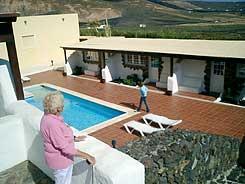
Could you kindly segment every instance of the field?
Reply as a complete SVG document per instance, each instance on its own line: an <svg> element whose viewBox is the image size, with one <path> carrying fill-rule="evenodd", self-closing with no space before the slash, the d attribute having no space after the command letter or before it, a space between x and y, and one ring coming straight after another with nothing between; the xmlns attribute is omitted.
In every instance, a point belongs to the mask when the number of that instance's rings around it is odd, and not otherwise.
<svg viewBox="0 0 245 184"><path fill-rule="evenodd" d="M168 38L191 39L205 39L228 40L245 40L245 3L221 3L199 2L169 1L156 1L152 0L147 2L148 1L137 0L139 1L132 1L130 7L126 1L115 1L110 4L119 11L121 11L122 16L115 18L109 19L109 23L112 31L112 36L138 37L143 38ZM92 29L87 30L88 24L83 24L81 27L81 35L94 35L101 36L106 35L102 29L98 32ZM138 26L143 23L146 27L142 29ZM102 19L98 24L105 24Z"/></svg>
<svg viewBox="0 0 245 184"><path fill-rule="evenodd" d="M120 27L112 28L112 36L123 36L131 38L157 38L180 39L196 39L219 40L245 40L245 24L240 24L242 25L236 24L238 25L198 25L172 26L156 27L146 28ZM81 35L86 36L90 36L94 35L99 36L104 36L105 34L103 30L101 30L98 32L92 29L88 30L88 29L81 28Z"/></svg>
<svg viewBox="0 0 245 184"><path fill-rule="evenodd" d="M97 23L97 25L104 24L106 17L109 21L110 26L112 29L112 35L116 36L158 38L176 38L211 39L245 40L245 2L208 2L177 0L67 0L20 0L0 0L0 12L20 12L20 16L72 13L77 13L78 15L81 28L81 35L95 35L102 36L105 32L102 30L97 32L93 29ZM138 26L143 25L147 26L143 29Z"/></svg>

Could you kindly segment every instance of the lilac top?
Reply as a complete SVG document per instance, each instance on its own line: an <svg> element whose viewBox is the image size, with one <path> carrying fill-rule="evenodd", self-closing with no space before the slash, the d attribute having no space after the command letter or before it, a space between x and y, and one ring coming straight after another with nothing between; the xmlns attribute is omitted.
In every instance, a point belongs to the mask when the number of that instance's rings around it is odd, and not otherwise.
<svg viewBox="0 0 245 184"><path fill-rule="evenodd" d="M73 162L73 156L75 155L76 151L74 144L74 139L72 130L65 124L62 116L58 116L51 114L44 114L44 115L41 120L40 129L42 135L44 146L44 154L47 165L52 169L64 169L71 165Z"/></svg>

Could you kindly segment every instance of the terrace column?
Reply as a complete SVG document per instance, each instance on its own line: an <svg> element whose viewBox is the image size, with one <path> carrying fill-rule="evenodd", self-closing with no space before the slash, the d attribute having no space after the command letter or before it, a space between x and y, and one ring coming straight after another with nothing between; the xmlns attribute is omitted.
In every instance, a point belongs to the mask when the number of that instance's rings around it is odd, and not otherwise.
<svg viewBox="0 0 245 184"><path fill-rule="evenodd" d="M175 92L176 84L177 80L176 82L173 76L173 61L174 59L172 55L170 58L170 76L168 77L167 86L167 95L173 96L171 95Z"/></svg>
<svg viewBox="0 0 245 184"><path fill-rule="evenodd" d="M62 49L64 50L65 64L67 64L67 58L66 49Z"/></svg>
<svg viewBox="0 0 245 184"><path fill-rule="evenodd" d="M171 55L170 60L170 76L173 77L173 57Z"/></svg>
<svg viewBox="0 0 245 184"><path fill-rule="evenodd" d="M0 14L0 22L2 22L0 26L1 26L0 31L0 42L6 42L7 49L8 53L8 56L11 68L14 84L16 95L18 100L23 100L24 98L23 86L22 85L21 76L19 68L18 59L16 49L14 36L13 31L12 22L16 22L18 14L14 13L12 14Z"/></svg>
<svg viewBox="0 0 245 184"><path fill-rule="evenodd" d="M99 51L99 75L100 81L101 83L105 83L105 81L102 77L102 69L105 68L105 52L101 51Z"/></svg>

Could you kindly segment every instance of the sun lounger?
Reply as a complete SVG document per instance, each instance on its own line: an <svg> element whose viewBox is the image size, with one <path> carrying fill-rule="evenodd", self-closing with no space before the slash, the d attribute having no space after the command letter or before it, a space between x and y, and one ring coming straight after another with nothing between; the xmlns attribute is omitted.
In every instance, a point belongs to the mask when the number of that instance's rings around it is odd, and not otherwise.
<svg viewBox="0 0 245 184"><path fill-rule="evenodd" d="M140 136L144 136L144 132L146 134L150 134L157 131L162 130L164 129L162 129L156 128L151 126L147 124L139 123L141 122L136 121L132 120L134 121L131 121L127 123L124 124L124 126L127 131L127 132L131 134L133 131L137 131L142 135ZM133 129L131 130L131 132L129 128Z"/></svg>
<svg viewBox="0 0 245 184"><path fill-rule="evenodd" d="M162 126L166 126L166 128L168 128L172 126L174 126L182 122L182 120L176 120L170 119L166 117L150 113L148 114L147 114L142 117L145 123L149 125L153 122L157 123L161 129L166 129Z"/></svg>

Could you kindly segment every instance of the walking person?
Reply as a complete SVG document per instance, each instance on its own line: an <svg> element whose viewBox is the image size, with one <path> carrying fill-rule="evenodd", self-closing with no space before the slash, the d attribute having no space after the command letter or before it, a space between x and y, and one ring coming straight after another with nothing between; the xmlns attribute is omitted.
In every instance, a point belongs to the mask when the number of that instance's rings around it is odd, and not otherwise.
<svg viewBox="0 0 245 184"><path fill-rule="evenodd" d="M41 120L40 129L43 140L44 148L44 156L48 167L52 169L55 180L55 184L70 184L71 182L73 166L73 157L76 156L86 159L89 164L94 165L96 161L94 157L84 152L77 150L74 145L74 141L82 141L85 136L74 137L71 128L65 124L62 116L60 115L63 110L64 104L64 99L61 93L55 92L47 95L43 102L44 110L44 114Z"/></svg>
<svg viewBox="0 0 245 184"><path fill-rule="evenodd" d="M148 106L147 101L148 89L145 85L144 86L142 82L138 82L140 83L138 84L140 88L139 90L140 92L140 101L139 105L137 109L137 111L140 111L142 104L143 101L144 103L146 108L146 112L149 112L150 110Z"/></svg>

